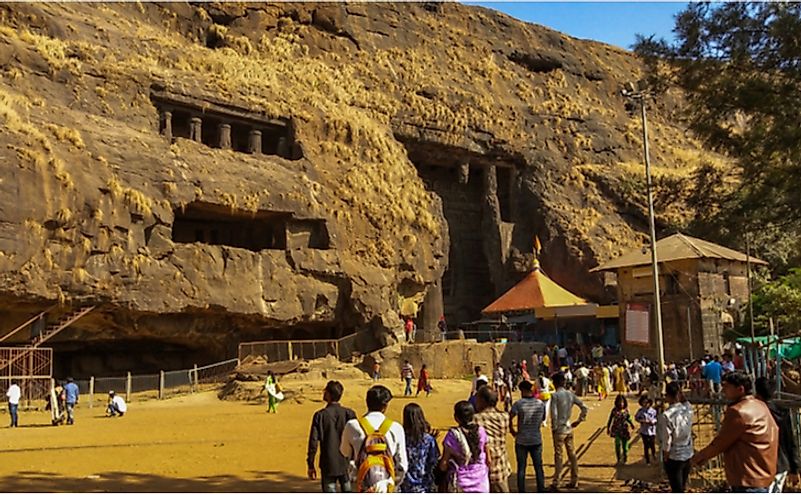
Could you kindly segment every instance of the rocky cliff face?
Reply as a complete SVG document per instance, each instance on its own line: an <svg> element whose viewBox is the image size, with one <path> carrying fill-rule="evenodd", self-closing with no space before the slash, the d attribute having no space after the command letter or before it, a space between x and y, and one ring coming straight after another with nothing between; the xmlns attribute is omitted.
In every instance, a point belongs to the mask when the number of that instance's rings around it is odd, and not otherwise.
<svg viewBox="0 0 801 495"><path fill-rule="evenodd" d="M623 82L637 79L641 68L630 53L599 43L579 40L487 10L455 4L241 4L11 4L0 6L0 168L0 302L7 328L53 302L98 301L102 306L59 337L65 345L153 341L223 356L238 340L339 336L359 330L380 341L401 327L398 314L420 305L431 286L444 291L445 312L467 320L528 270L534 235L543 242L543 268L557 281L583 296L604 298L602 280L587 276L587 268L642 243L646 226L638 119L630 117L619 91ZM653 104L652 142L658 181L671 186L706 161L726 165L705 153L671 118L681 98L673 94ZM680 223L693 213L666 196L660 215L661 226Z"/></svg>

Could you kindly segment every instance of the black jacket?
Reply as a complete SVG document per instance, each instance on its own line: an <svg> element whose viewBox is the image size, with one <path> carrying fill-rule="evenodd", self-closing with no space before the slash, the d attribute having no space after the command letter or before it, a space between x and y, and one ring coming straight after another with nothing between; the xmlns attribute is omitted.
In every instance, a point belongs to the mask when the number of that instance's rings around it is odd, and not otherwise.
<svg viewBox="0 0 801 495"><path fill-rule="evenodd" d="M799 474L799 455L798 448L793 431L790 412L787 408L779 406L772 401L767 403L776 424L779 428L779 443L777 469L777 474L786 471L792 474Z"/></svg>
<svg viewBox="0 0 801 495"><path fill-rule="evenodd" d="M348 460L342 456L339 449L341 438L346 422L356 418L355 412L336 403L330 403L325 408L318 411L314 414L310 431L307 455L307 467L311 470L314 466L314 460L319 442L320 446L320 456L319 465L322 477L342 476L347 474Z"/></svg>

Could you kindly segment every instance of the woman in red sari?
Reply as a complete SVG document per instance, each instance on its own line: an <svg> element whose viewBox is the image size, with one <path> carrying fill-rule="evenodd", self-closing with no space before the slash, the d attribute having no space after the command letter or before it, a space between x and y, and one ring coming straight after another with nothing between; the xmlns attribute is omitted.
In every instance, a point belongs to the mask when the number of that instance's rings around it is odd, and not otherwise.
<svg viewBox="0 0 801 495"><path fill-rule="evenodd" d="M429 396L431 391L431 387L429 375L426 364L422 364L422 366L419 375L416 396L418 396L421 391L425 391L427 396Z"/></svg>

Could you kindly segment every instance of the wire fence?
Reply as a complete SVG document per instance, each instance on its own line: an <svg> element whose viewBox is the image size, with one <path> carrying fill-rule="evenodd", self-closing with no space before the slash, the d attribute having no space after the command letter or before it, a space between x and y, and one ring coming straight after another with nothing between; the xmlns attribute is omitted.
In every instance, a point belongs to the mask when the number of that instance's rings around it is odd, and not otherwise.
<svg viewBox="0 0 801 495"><path fill-rule="evenodd" d="M332 356L343 361L350 361L353 357L361 352L369 352L367 344L358 347L357 342L359 334L354 333L339 339L305 340L281 340L240 343L238 351L238 356L241 363L247 363L257 359L261 359L269 363L285 361L310 360Z"/></svg>
<svg viewBox="0 0 801 495"><path fill-rule="evenodd" d="M89 407L93 407L105 404L109 392L113 391L118 395L123 395L127 402L156 399L162 399L192 393L210 388L226 381L229 375L236 370L239 364L239 359L236 358L200 367L196 367L179 370L165 371L155 374L134 375L129 373L124 376L112 377L91 377L87 379L74 380L82 394L87 394ZM43 387L44 391L39 398L44 398L49 391L51 380L47 379Z"/></svg>

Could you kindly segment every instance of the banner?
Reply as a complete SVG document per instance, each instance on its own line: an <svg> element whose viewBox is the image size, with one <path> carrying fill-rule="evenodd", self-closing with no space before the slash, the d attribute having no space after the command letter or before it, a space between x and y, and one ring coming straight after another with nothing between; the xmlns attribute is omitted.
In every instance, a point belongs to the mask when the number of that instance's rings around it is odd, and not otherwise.
<svg viewBox="0 0 801 495"><path fill-rule="evenodd" d="M646 345L650 345L650 309L649 305L632 303L633 304L627 304L625 316L625 339L627 343Z"/></svg>

